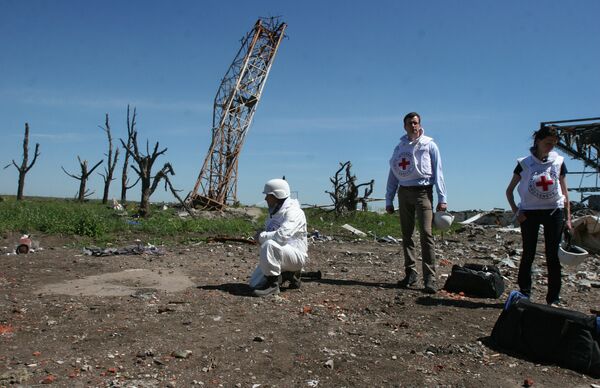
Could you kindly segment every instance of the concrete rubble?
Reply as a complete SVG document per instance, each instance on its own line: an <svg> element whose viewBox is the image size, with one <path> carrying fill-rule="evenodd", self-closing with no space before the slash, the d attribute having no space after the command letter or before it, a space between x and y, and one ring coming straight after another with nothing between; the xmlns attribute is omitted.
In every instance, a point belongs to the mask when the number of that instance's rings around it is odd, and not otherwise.
<svg viewBox="0 0 600 388"><path fill-rule="evenodd" d="M575 242L590 251L596 252L600 252L600 217L593 215L586 215L577 218L573 218L572 223L574 231L574 238Z"/></svg>

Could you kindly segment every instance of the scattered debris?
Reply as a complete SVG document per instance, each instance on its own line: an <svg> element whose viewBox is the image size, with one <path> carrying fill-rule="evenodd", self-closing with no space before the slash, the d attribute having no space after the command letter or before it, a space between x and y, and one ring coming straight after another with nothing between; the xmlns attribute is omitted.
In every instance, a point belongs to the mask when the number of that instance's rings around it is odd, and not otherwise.
<svg viewBox="0 0 600 388"><path fill-rule="evenodd" d="M518 267L511 258L505 258L501 260L500 261L498 264L500 266L506 266L510 268L516 269Z"/></svg>
<svg viewBox="0 0 600 388"><path fill-rule="evenodd" d="M14 330L12 326L10 325L1 325L0 323L0 336L9 336L13 334Z"/></svg>
<svg viewBox="0 0 600 388"><path fill-rule="evenodd" d="M512 212L508 212L503 209L496 208L486 211L478 211L473 214L473 211L455 212L455 216L459 219L466 218L458 224L464 225L475 224L484 225L507 226L513 223L513 216Z"/></svg>
<svg viewBox="0 0 600 388"><path fill-rule="evenodd" d="M145 244L138 244L120 248L104 248L104 249L97 247L86 247L82 250L84 254L90 256L102 256L125 255L138 255L145 254L162 255L165 253L164 250L151 244L143 245Z"/></svg>
<svg viewBox="0 0 600 388"><path fill-rule="evenodd" d="M308 238L314 242L317 241L333 241L333 237L324 235L322 234L317 230L314 230L309 236L308 234Z"/></svg>
<svg viewBox="0 0 600 388"><path fill-rule="evenodd" d="M51 384L55 382L56 378L54 375L47 375L41 382L41 384Z"/></svg>
<svg viewBox="0 0 600 388"><path fill-rule="evenodd" d="M382 242L397 244L401 243L402 241L401 239L397 239L389 235L386 236L382 237L381 237L377 239L377 241Z"/></svg>
<svg viewBox="0 0 600 388"><path fill-rule="evenodd" d="M488 213L479 213L459 223L463 225L470 224L484 216L484 215Z"/></svg>
<svg viewBox="0 0 600 388"><path fill-rule="evenodd" d="M180 359L185 359L189 358L192 354L193 352L190 350L176 350L172 352L171 356Z"/></svg>
<svg viewBox="0 0 600 388"><path fill-rule="evenodd" d="M112 202L112 209L116 211L121 212L125 211L124 207L115 199L113 199Z"/></svg>
<svg viewBox="0 0 600 388"><path fill-rule="evenodd" d="M6 383L11 385L16 384L23 384L27 382L31 377L30 372L25 368L17 368L19 369L9 370L4 372L0 374L0 385L4 387Z"/></svg>
<svg viewBox="0 0 600 388"><path fill-rule="evenodd" d="M31 256L5 256L0 273L0 287L8 290L0 302L2 310L0 345L0 386L37 385L48 375L57 376L53 386L114 386L133 387L200 386L251 387L254 383L263 386L355 386L367 380L370 386L389 386L401 371L404 385L464 385L466 381L481 382L496 378L500 385L520 385L529 377L538 385L551 378L555 386L590 386L591 380L554 365L537 366L529 360L491 348L486 339L503 306L499 301L440 290L434 297L422 294L422 276L413 288L397 289L397 281L403 277L401 245L380 241L372 234L360 239L339 228L339 236L327 241L321 232L314 233L310 248L310 260L301 276L303 281L300 290L289 290L284 282L280 296L266 301L248 297L248 278L257 262L255 247L239 243L196 243L165 249L165 255L131 255L118 258L92 257L65 243ZM516 287L521 243L520 235L500 232L497 225L468 224L442 241L437 236L436 252L440 287L454 264L473 263L498 266L507 287ZM560 306L583 312L598 311L600 260L594 254L577 268L563 269ZM541 234L532 278L533 300L543 302L548 285ZM5 372L13 374L20 368L30 374L19 383L10 383ZM107 246L114 248L143 242L133 240ZM18 241L19 235L6 238L10 243Z"/></svg>
<svg viewBox="0 0 600 388"><path fill-rule="evenodd" d="M498 228L497 231L500 232L507 233L511 233L520 234L521 233L520 228L521 227L513 227L509 226L509 227Z"/></svg>

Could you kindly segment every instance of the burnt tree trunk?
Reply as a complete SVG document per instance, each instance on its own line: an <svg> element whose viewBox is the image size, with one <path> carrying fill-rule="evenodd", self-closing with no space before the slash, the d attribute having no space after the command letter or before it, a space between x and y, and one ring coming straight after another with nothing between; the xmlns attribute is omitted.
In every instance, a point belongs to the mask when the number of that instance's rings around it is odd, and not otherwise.
<svg viewBox="0 0 600 388"><path fill-rule="evenodd" d="M152 193L151 188L151 172L153 161L150 164L150 156L145 156L147 157L143 157L139 163L139 174L141 182L141 193L140 210L140 214L144 217L150 213L150 198ZM158 141L155 146L154 152L156 152L158 145ZM162 151L166 153L166 148Z"/></svg>
<svg viewBox="0 0 600 388"><path fill-rule="evenodd" d="M89 177L93 172L103 161L98 162L92 169L88 171L88 167L87 160L82 161L78 155L78 160L80 164L81 171L81 175L77 176L68 172L61 166L62 170L69 176L80 181L79 192L78 190L77 199L80 202L84 202L85 198L93 194L95 192L88 193L86 189L86 184Z"/></svg>
<svg viewBox="0 0 600 388"><path fill-rule="evenodd" d="M29 142L29 127L28 123L25 123L25 130L23 144L23 156L22 161L20 166L16 164L13 158L12 163L19 172L18 183L17 196L17 200L22 200L24 196L24 191L25 179L26 175L35 163L39 155L39 143L36 143L33 161L28 166L29 148L28 146ZM5 168L6 169L12 164L8 164Z"/></svg>
<svg viewBox="0 0 600 388"><path fill-rule="evenodd" d="M104 180L104 188L102 200L102 204L107 204L109 195L110 185L113 179L113 174L118 160L119 152L118 147L114 152L114 158L113 155L113 145L110 127L109 122L109 117L106 113L105 120L105 127L99 127L106 132L108 140L108 151L106 155L108 159L104 174L100 174Z"/></svg>
<svg viewBox="0 0 600 388"><path fill-rule="evenodd" d="M133 136L135 132L136 118L136 109L134 106L132 118L130 120L130 107L128 104L127 109L127 135L128 135L126 144L121 140L125 149L125 153L123 166L121 180L121 202L125 207L126 203L126 196L127 190L131 188L137 184L137 180L133 185L129 186L128 176L128 172L130 153L126 151L131 149Z"/></svg>
<svg viewBox="0 0 600 388"><path fill-rule="evenodd" d="M359 203L361 203L363 210L367 210L367 202L368 196L373 192L374 179L367 183L356 184L356 176L352 175L351 170L351 162L348 161L344 163L340 163L340 167L335 174L330 180L334 187L332 192L326 191L330 196L333 202L334 210L337 214L356 211ZM359 196L359 187L366 186L363 198ZM345 171L345 178L341 176L344 169Z"/></svg>
<svg viewBox="0 0 600 388"><path fill-rule="evenodd" d="M344 199L346 195L346 182L343 182L340 174L346 167L346 166L350 165L350 161L343 163L340 162L340 167L335 173L334 177L330 178L330 181L334 187L333 192L324 191L329 194L332 200L335 212L339 214L343 212L343 207Z"/></svg>
<svg viewBox="0 0 600 388"><path fill-rule="evenodd" d="M77 199L79 202L83 202L85 200L86 188L87 179L80 179L80 184L78 192ZM87 161L84 161L85 167L86 170L87 168ZM83 166L82 169L83 171Z"/></svg>

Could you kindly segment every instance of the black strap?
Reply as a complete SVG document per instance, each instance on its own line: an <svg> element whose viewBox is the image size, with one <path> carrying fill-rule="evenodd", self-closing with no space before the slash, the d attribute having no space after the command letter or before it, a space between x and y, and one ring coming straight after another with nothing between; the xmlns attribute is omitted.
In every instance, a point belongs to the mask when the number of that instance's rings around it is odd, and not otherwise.
<svg viewBox="0 0 600 388"><path fill-rule="evenodd" d="M572 243L572 235L569 229L569 228L566 227L566 222L563 227L564 242L565 240L567 250L571 249Z"/></svg>

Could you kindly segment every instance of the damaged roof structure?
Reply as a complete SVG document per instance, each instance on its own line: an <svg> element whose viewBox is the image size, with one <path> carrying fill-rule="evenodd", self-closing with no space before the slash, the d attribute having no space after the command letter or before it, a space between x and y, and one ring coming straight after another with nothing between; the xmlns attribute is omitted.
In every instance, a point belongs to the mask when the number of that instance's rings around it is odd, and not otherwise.
<svg viewBox="0 0 600 388"><path fill-rule="evenodd" d="M556 147L576 160L580 160L584 166L583 171L569 171L568 174L584 176L594 176L596 182L595 186L588 186L570 187L569 191L577 192L581 195L579 204L583 206L572 206L572 223L574 230L575 240L588 249L600 253L600 219L597 214L600 209L600 195L594 193L600 192L598 184L598 175L600 171L600 161L598 152L600 148L600 117L593 118L540 122L540 128L551 126L557 129L559 136L559 140ZM587 202L587 207L582 205Z"/></svg>
<svg viewBox="0 0 600 388"><path fill-rule="evenodd" d="M559 136L559 141L556 147L574 159L582 161L584 165L584 171L578 172L569 171L569 174L588 175L596 175L597 182L597 176L600 171L600 162L598 152L600 145L600 117L596 118L592 118L543 122L540 123L540 128L550 126L557 129ZM585 193L599 192L600 190L597 184L593 187L585 187L569 188L569 191L575 191L581 193L582 197L582 202L589 198L584 196ZM585 171L586 168L591 168L591 171Z"/></svg>

